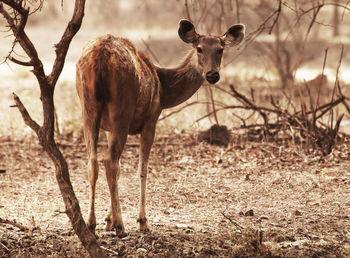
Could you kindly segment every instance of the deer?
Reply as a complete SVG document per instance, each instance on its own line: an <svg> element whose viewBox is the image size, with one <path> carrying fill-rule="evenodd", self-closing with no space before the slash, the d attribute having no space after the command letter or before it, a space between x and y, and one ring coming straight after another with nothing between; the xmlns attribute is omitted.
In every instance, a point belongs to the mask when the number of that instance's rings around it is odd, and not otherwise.
<svg viewBox="0 0 350 258"><path fill-rule="evenodd" d="M87 225L90 231L95 234L96 223L95 208L95 194L99 168L97 154L98 137L100 129L106 131L108 146L103 162L110 195L110 206L106 218L106 230L116 232L117 236L122 237L126 235L122 217L119 199L118 182L121 173L120 164L120 158L128 136L138 134L140 135L138 174L140 178L140 191L138 223L140 232L149 231L146 215L146 186L148 163L150 152L155 136L156 124L162 110L176 106L190 98L206 80L210 84L214 84L220 80L219 71L224 49L237 45L243 40L245 33L245 25L237 24L230 27L224 35L220 36L202 35L197 33L194 24L184 19L179 21L178 34L181 40L193 46L180 64L174 68L164 68L156 66L145 53L137 49L133 43L128 39L107 34L89 42L83 48L82 53L76 65L76 87L82 110L84 136L88 158L89 200L89 207Z"/></svg>

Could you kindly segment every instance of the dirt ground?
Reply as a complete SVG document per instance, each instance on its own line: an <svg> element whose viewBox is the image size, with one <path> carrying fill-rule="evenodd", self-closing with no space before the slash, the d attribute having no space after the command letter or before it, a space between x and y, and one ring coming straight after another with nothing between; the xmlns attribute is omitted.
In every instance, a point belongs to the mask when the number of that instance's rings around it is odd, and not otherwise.
<svg viewBox="0 0 350 258"><path fill-rule="evenodd" d="M147 196L148 218L151 229L150 233L138 233L136 224L138 203L139 180L136 174L138 155L138 140L136 136L129 137L127 146L122 157L122 174L119 181L123 217L128 236L122 239L117 238L114 232L105 232L104 220L109 204L109 196L102 164L97 187L96 208L98 241L110 256L153 257L214 257L218 256L235 257L350 257L350 142L339 143L331 155L323 158L315 153L307 154L299 147L286 144L245 142L234 136L227 147L212 146L197 140L194 132L168 133L159 131L150 158ZM0 257L87 257L88 255L71 229L55 179L54 168L34 137L13 138L9 137L0 138L0 192ZM85 147L81 136L67 136L57 141L69 164L71 180L85 218L88 210L88 188ZM100 153L106 148L106 142L101 140Z"/></svg>

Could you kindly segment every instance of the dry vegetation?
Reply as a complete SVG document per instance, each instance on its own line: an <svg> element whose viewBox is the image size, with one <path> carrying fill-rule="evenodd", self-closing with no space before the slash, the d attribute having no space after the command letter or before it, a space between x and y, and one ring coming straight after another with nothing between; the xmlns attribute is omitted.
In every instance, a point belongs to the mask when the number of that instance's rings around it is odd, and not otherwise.
<svg viewBox="0 0 350 258"><path fill-rule="evenodd" d="M136 232L138 181L136 173L137 159L137 137L130 138L122 159L122 174L120 182L122 208L129 237L120 240L114 234L104 231L104 216L107 212L109 199L105 178L102 171L97 188L97 235L102 246L121 255L138 254L148 256L174 255L179 256L247 256L289 256L345 257L350 253L349 232L349 185L350 155L347 142L338 145L332 155L322 158L313 153L306 155L297 146L286 143L281 146L271 143L253 143L235 136L227 147L217 147L199 142L192 134L184 133L180 135L159 132L150 161L151 170L148 188L149 197L148 204L151 233L143 234ZM53 167L33 138L14 141L9 138L2 138L1 153L6 153L7 164L6 173L2 174L0 218L19 223L23 228L6 222L1 224L1 255L16 257L45 255L62 256L87 256L71 230L54 177ZM88 184L85 166L86 158L82 137L60 139L60 146L69 162L73 186L81 204L83 213L87 215L88 203ZM100 148L107 147L104 141Z"/></svg>
<svg viewBox="0 0 350 258"><path fill-rule="evenodd" d="M277 137L265 138L263 127L251 128L240 126L262 123L261 113L252 110L223 108L215 117L200 119L213 109L205 85L195 96L182 106L167 111L162 115L176 113L159 121L156 139L150 159L150 174L148 182L148 215L152 232L145 234L139 233L136 228L139 180L136 174L138 154L138 136L130 137L122 158L122 172L120 186L124 222L129 235L121 240L111 232L104 231L104 218L110 203L104 171L100 171L96 201L98 242L109 256L186 257L230 256L245 257L348 257L350 253L350 141L347 135L341 134L334 138L334 147L331 154L323 156L322 149L311 144L300 132L285 130ZM40 146L32 131L25 126L17 110L8 106L13 105L11 91L16 92L35 119L41 122L40 95L30 70L11 64L11 72L4 63L0 68L1 81L0 124L0 257L84 257L89 256L71 228L54 175L55 168ZM162 64L171 65L179 61L184 50L176 34L177 20L187 14L184 6L161 3L162 10L177 10L168 15L155 13L156 1L144 1L136 9L135 17L145 21L132 28L125 26L131 23L128 9L114 13L112 7L106 15L119 26L108 26L98 17L97 8L88 5L84 25L71 46L63 75L58 83L55 98L60 135L56 135L58 144L69 164L71 180L85 218L88 210L88 184L85 148L82 135L80 109L74 86L74 64L84 41L105 32L132 37L141 49L151 49ZM232 60L238 72L231 73L230 66L224 69L226 74L218 86L228 92L213 88L216 109L242 104L232 94L228 85L233 84L236 90L260 107L273 107L270 95L277 101L279 107L287 108L292 115L298 110L311 108L304 80L295 82L294 88L281 90L278 74L259 52L263 49L273 49L273 44L262 40L250 44L227 56L225 65ZM28 30L47 66L51 64L52 45L58 40L57 32L67 20L60 18L61 12L67 14L70 6L65 1L65 7L53 6L36 14ZM331 102L335 77L340 53L339 44L319 38L312 30L313 41L318 47L306 45L307 55L316 57L306 64L321 74L325 48L330 47L325 69L329 78L321 93L322 103ZM199 132L209 128L217 120L228 128L230 133L226 146L214 146L200 140ZM344 113L340 128L341 132L348 132L349 113L341 103L319 121L318 126L329 125ZM257 21L247 21L252 12L242 6L240 21L248 24L248 36L257 26ZM43 25L41 16L56 15L60 24L50 21L48 30ZM2 36L0 48L2 56L6 56L10 40ZM348 86L339 75L339 85L344 95L349 96ZM345 44L342 66L348 67L347 43ZM146 41L142 44L139 32L148 30L151 36L141 36ZM154 30L160 19L165 21L162 30ZM101 135L101 151L106 149L105 135ZM321 14L320 22L326 23L327 13ZM345 14L342 28L348 28ZM44 33L48 36L45 43L41 38ZM323 31L322 23L316 30ZM198 6L189 12L201 10Z"/></svg>

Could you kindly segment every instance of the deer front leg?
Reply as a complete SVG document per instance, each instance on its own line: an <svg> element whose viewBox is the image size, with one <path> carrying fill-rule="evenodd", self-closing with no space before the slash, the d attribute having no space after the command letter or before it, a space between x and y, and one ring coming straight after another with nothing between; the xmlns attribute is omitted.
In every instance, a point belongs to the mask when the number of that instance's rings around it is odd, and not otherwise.
<svg viewBox="0 0 350 258"><path fill-rule="evenodd" d="M146 124L143 129L141 134L140 143L138 173L140 177L140 184L141 192L139 206L139 215L138 219L139 227L140 231L148 231L147 221L146 216L146 185L148 165L148 161L151 148L153 143L155 132L155 124Z"/></svg>

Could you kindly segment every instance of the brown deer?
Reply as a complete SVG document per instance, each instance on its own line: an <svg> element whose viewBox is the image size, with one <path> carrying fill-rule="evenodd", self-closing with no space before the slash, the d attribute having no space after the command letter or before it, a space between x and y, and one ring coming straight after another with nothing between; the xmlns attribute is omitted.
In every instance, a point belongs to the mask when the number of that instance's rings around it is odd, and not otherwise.
<svg viewBox="0 0 350 258"><path fill-rule="evenodd" d="M88 172L90 184L90 201L88 219L88 225L91 231L95 232L96 221L94 204L95 200L95 187L98 176L97 143L100 128L107 131L108 149L104 162L111 200L110 210L106 218L106 229L111 230L115 229L118 236L123 236L125 232L121 214L118 189L118 181L120 174L119 160L123 150L128 134L140 134L140 142L138 171L141 181L141 191L138 222L140 231L148 231L146 216L146 184L148 160L155 133L157 119L163 109L175 106L190 98L199 88L203 83L205 79L211 84L215 84L220 78L219 73L220 65L224 49L240 43L244 37L245 26L240 24L232 26L223 36L210 36L198 34L190 21L180 20L178 32L179 36L185 43L191 43L193 47L180 65L172 69L156 67L150 60L146 54L140 51L127 39L107 35L100 37L86 45L77 64L76 85L81 104L84 124L84 134L88 156Z"/></svg>

